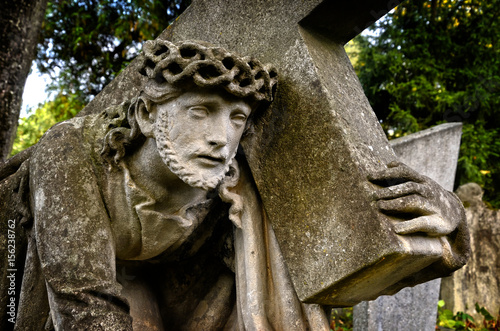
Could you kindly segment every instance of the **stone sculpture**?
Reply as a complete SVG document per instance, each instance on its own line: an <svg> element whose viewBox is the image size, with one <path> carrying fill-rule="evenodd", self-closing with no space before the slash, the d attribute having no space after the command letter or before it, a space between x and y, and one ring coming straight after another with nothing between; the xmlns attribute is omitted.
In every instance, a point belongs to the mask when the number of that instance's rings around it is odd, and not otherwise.
<svg viewBox="0 0 500 331"><path fill-rule="evenodd" d="M37 146L2 167L2 195L8 193L16 208L2 207L2 217L13 219L27 229L27 249L16 323L16 329L156 330L177 329L328 330L328 323L321 305L301 302L296 293L278 244L240 146L240 140L252 134L252 127L273 100L278 80L277 70L250 57L243 57L204 42L171 42L159 39L145 43L139 71L148 79L137 97L120 105L109 108L98 115L83 116L58 124L48 131ZM444 262L433 267L436 275L447 274L464 264L469 251L463 209L459 200L434 182L400 163L390 163L385 170L372 174L365 180L380 187L373 192L373 200L380 212L398 220L392 228L400 236L437 237L448 249L441 258ZM405 279L406 286L427 280L428 276L417 273Z"/></svg>

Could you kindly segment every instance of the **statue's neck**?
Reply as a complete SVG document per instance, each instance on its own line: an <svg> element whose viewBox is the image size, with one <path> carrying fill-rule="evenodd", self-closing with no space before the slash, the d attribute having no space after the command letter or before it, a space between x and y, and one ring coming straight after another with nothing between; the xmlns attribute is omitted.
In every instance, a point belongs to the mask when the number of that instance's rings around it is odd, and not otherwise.
<svg viewBox="0 0 500 331"><path fill-rule="evenodd" d="M135 183L147 192L157 201L159 210L169 213L174 213L186 205L204 201L206 198L207 192L201 189L192 187L185 183L171 171L163 161L157 149L156 142L153 138L147 138L143 145L137 149L134 153L125 159L125 162L129 168L130 174Z"/></svg>

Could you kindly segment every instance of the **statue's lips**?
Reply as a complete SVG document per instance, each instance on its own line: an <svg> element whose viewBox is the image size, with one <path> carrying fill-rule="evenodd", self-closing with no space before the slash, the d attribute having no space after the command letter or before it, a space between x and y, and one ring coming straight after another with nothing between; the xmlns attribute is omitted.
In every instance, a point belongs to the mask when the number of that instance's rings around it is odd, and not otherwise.
<svg viewBox="0 0 500 331"><path fill-rule="evenodd" d="M223 157L218 155L200 154L202 155L198 155L197 158L199 160L204 164L212 166L217 166L223 164L224 164L226 159Z"/></svg>

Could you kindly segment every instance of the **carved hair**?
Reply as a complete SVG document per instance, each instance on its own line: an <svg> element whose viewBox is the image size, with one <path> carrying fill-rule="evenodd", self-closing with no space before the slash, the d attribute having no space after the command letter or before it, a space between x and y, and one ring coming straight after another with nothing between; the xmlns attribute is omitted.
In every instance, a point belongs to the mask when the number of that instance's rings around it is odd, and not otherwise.
<svg viewBox="0 0 500 331"><path fill-rule="evenodd" d="M111 165L117 165L122 158L126 155L127 151L141 143L145 138L140 128L136 118L137 113L141 107L145 107L150 110L154 101L149 98L143 91L138 97L117 106L108 108L100 115L111 120L109 125L110 129L105 136L103 143L103 147L101 151L101 156ZM169 93L162 94L162 103L181 95L182 92L176 89L172 89Z"/></svg>
<svg viewBox="0 0 500 331"><path fill-rule="evenodd" d="M252 57L240 57L222 48L211 45L205 42L186 41L175 44L165 40L146 41L140 59L140 73L148 78L138 98L127 104L126 118L108 132L104 140L101 155L111 164L117 164L126 154L127 150L143 141L144 137L139 127L135 116L140 107L146 107L149 111L154 104L160 104L178 96L189 89L198 87L207 88L221 88L231 94L244 100L254 107L251 117L267 108L273 100L277 83L277 72L271 65L264 65ZM253 119L249 118L247 125L247 129Z"/></svg>

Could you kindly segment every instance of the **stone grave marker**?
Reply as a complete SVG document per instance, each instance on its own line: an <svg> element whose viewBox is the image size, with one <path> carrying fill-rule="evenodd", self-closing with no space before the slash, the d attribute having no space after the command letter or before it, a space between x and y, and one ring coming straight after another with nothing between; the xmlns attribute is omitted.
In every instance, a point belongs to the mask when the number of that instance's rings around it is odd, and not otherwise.
<svg viewBox="0 0 500 331"><path fill-rule="evenodd" d="M442 279L440 295L445 302L445 308L454 312L462 311L472 316L477 324L481 323L484 317L476 311L475 304L486 308L494 317L500 310L500 211L496 209L491 209L482 199L484 191L477 183L468 183L459 187L456 192L466 207L467 222L470 230L472 257L466 266L451 275Z"/></svg>

